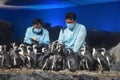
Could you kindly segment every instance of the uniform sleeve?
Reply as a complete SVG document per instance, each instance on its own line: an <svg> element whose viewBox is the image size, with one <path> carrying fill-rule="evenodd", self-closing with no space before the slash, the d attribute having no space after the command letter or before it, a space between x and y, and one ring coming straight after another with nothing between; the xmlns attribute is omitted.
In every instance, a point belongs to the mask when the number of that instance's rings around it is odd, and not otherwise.
<svg viewBox="0 0 120 80"><path fill-rule="evenodd" d="M64 35L62 29L59 34L58 43L62 44L64 41Z"/></svg>
<svg viewBox="0 0 120 80"><path fill-rule="evenodd" d="M85 26L82 26L78 34L74 44L73 51L75 52L79 51L80 47L82 46L85 41L86 35L86 30Z"/></svg>
<svg viewBox="0 0 120 80"><path fill-rule="evenodd" d="M45 39L44 40L46 44L49 44L50 42L49 37L49 33L46 29Z"/></svg>
<svg viewBox="0 0 120 80"><path fill-rule="evenodd" d="M28 27L25 34L24 41L25 43L32 44L31 37L32 39L31 33L29 28Z"/></svg>
<svg viewBox="0 0 120 80"><path fill-rule="evenodd" d="M48 45L50 43L49 36L49 32L46 30L44 30L44 38L42 42L40 41L39 40L40 44L44 44Z"/></svg>

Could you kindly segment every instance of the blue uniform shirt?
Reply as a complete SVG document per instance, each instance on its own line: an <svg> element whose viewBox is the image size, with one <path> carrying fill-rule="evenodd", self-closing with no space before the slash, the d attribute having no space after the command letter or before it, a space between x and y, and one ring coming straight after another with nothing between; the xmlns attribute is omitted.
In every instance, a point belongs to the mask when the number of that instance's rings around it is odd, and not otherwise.
<svg viewBox="0 0 120 80"><path fill-rule="evenodd" d="M33 31L33 27L29 27L29 29L28 27L25 34L24 41L25 43L32 44L33 43L31 39L32 37L36 37L39 42L39 44L43 44L48 45L50 43L49 36L49 32L44 28L42 28L42 35L38 34L40 35L34 33Z"/></svg>
<svg viewBox="0 0 120 80"><path fill-rule="evenodd" d="M67 28L63 30L61 30L59 35L58 42L58 43L63 44L65 44L65 48L71 48L74 52L78 52L80 48L81 48L85 41L86 35L86 30L85 26L80 24L76 23L73 30L71 30Z"/></svg>

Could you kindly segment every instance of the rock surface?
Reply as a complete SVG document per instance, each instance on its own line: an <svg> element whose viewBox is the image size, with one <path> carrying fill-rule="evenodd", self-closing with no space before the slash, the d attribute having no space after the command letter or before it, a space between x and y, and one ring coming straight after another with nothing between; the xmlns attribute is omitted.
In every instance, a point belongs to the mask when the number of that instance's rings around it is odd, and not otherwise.
<svg viewBox="0 0 120 80"><path fill-rule="evenodd" d="M29 70L25 69L27 70L15 69L17 70L0 70L0 80L120 80L120 72L115 71L101 72L95 72L83 71L71 72L67 70L57 72L53 71L49 71L33 70Z"/></svg>

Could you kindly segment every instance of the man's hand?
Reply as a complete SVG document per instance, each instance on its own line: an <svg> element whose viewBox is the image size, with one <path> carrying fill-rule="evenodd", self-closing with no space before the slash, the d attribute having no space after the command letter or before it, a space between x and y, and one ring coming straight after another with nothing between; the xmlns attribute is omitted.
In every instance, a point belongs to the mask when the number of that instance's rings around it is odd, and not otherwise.
<svg viewBox="0 0 120 80"><path fill-rule="evenodd" d="M39 44L39 42L36 37L32 37L31 39L33 42L33 44Z"/></svg>
<svg viewBox="0 0 120 80"><path fill-rule="evenodd" d="M38 41L36 37L32 37L33 42L34 41Z"/></svg>

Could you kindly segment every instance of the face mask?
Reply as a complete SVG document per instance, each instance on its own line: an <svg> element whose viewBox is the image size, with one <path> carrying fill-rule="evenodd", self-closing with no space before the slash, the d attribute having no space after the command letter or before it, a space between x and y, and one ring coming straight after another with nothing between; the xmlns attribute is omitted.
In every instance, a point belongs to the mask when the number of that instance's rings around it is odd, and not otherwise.
<svg viewBox="0 0 120 80"><path fill-rule="evenodd" d="M42 30L40 29L38 29L34 28L34 32L38 33Z"/></svg>
<svg viewBox="0 0 120 80"><path fill-rule="evenodd" d="M68 29L73 30L74 26L74 23L66 23Z"/></svg>

